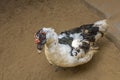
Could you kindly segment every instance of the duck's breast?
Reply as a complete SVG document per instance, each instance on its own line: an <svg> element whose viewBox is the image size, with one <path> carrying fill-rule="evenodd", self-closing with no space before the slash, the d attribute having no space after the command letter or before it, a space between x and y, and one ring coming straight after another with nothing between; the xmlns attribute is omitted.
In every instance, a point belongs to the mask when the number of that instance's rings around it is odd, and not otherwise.
<svg viewBox="0 0 120 80"><path fill-rule="evenodd" d="M63 44L59 44L59 48L55 49L54 51L49 49L46 45L45 50L45 54L47 58L50 63L55 64L61 66L59 65L64 65L73 64L73 63L76 59L72 56L71 55L70 51L71 53L71 47L68 45Z"/></svg>

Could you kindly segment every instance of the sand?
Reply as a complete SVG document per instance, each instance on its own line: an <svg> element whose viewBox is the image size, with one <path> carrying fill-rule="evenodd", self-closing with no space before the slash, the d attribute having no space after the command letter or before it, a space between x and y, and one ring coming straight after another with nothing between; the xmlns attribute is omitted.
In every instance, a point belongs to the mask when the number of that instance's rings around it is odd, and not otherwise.
<svg viewBox="0 0 120 80"><path fill-rule="evenodd" d="M36 50L36 46L34 43L34 33L41 28L46 27L51 27L55 29L58 34L62 31L72 28L77 27L83 24L91 23L98 20L102 19L101 17L97 15L94 11L85 6L81 1L77 0L24 0L1 0L0 7L0 80L119 80L120 78L120 56L119 51L113 43L105 37L104 37L97 43L100 47L99 51L93 58L89 63L73 68L69 68L64 71L65 70L62 70L55 72L55 67L50 65L47 60L44 54L44 50L41 54L38 54Z"/></svg>

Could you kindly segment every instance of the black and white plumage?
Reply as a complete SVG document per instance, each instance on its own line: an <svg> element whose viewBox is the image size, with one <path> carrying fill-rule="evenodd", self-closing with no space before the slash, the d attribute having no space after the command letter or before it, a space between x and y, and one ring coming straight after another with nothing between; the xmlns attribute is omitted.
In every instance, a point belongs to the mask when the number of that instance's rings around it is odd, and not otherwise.
<svg viewBox="0 0 120 80"><path fill-rule="evenodd" d="M104 33L107 29L107 25L106 20L102 20L98 21L92 24L81 25L81 26L67 31L61 32L60 36L59 37L61 43L64 42L62 43L66 42L70 42L66 44L72 45L71 46L72 50L74 51L70 53L72 54L70 55L74 56L74 55L76 56L79 51L78 49L74 50L73 49L74 48L79 45L80 46L79 44L82 44L81 47L84 46L86 45L84 44L87 44L89 48L85 49L87 48L82 48L84 49L80 51L83 53L84 53L90 49L90 45L91 45L91 49L97 49L99 48L95 46L97 45L94 45L96 41L100 39L102 36L103 38ZM71 40L71 42L68 41ZM61 40L64 39L63 41ZM78 48L80 48L79 46ZM66 38L68 39L65 39Z"/></svg>
<svg viewBox="0 0 120 80"><path fill-rule="evenodd" d="M92 24L80 25L82 26L69 30L65 31L60 33L59 37L60 39L63 38L69 38L67 37L71 38L75 38L73 39L77 38L81 39L85 39L91 42L94 42L98 40L97 38L99 37L96 38L97 35L100 34L99 36L100 37L98 38L103 37L104 33L107 29L107 25L106 20L101 20L99 21L98 21Z"/></svg>
<svg viewBox="0 0 120 80"><path fill-rule="evenodd" d="M40 30L35 34L35 40L38 46L42 46L41 47L37 47L39 51L43 48L44 44L45 46L45 53L46 57L48 60L50 64L52 64L62 67L72 67L86 63L92 59L92 57L96 51L97 50L94 50L90 49L90 40L88 39L84 39L86 38L82 35L89 35L85 32L89 32L90 35L88 36L90 37L95 34L95 37L93 38L97 39L96 37L99 31L103 30L105 30L100 28L103 27L104 27L104 23L106 23L103 19L102 21L102 25L99 25L95 23L93 24L87 25L88 27L84 28L86 27L80 27L76 28L66 31L65 31L58 35L57 34L54 30L55 29L49 28L43 28ZM75 56L71 56L71 52L73 51L77 52L77 55ZM85 31L86 28L89 31ZM73 44L73 41L75 45L71 45ZM97 30L96 32L94 31L95 30ZM98 27L97 29L96 28L96 27ZM76 43L77 40L77 45ZM94 27L95 27L95 28L92 28ZM93 30L91 29L94 29L94 30ZM98 38L100 38L99 36ZM79 47L76 47L77 46Z"/></svg>

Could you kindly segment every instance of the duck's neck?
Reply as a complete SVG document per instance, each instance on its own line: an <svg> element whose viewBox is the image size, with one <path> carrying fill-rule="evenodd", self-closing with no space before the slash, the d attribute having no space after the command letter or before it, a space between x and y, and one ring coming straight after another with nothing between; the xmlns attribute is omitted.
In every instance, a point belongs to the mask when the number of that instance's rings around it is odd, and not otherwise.
<svg viewBox="0 0 120 80"><path fill-rule="evenodd" d="M57 33L53 32L55 31L50 31L52 32L49 32L45 35L47 35L47 43L46 44L48 48L57 46L58 44L58 37Z"/></svg>

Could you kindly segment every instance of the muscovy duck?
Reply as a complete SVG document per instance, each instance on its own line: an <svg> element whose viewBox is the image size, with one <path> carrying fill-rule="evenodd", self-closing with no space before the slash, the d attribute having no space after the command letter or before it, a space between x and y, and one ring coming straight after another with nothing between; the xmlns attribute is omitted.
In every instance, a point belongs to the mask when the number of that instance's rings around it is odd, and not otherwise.
<svg viewBox="0 0 120 80"><path fill-rule="evenodd" d="M96 54L96 50L92 49L87 49L87 52L85 52L85 55L79 58L77 56L77 58L73 56L71 56L71 52L72 48L71 49L72 44L71 46L73 40L78 39L79 39L81 43L81 40L85 39L83 38L85 37L81 36L82 32L82 30L79 26L79 28L77 28L67 31L64 32L59 35L57 35L57 33L53 30L55 29L49 28L44 28L40 29L36 34L35 32L35 41L37 45L37 48L39 52L43 49L43 48L45 44L45 53L46 57L50 64L56 65L62 67L72 67L80 65L86 63L91 60L94 54L95 52ZM83 48L83 52L85 51ZM82 46L84 46L83 44ZM79 52L81 52L80 50Z"/></svg>

